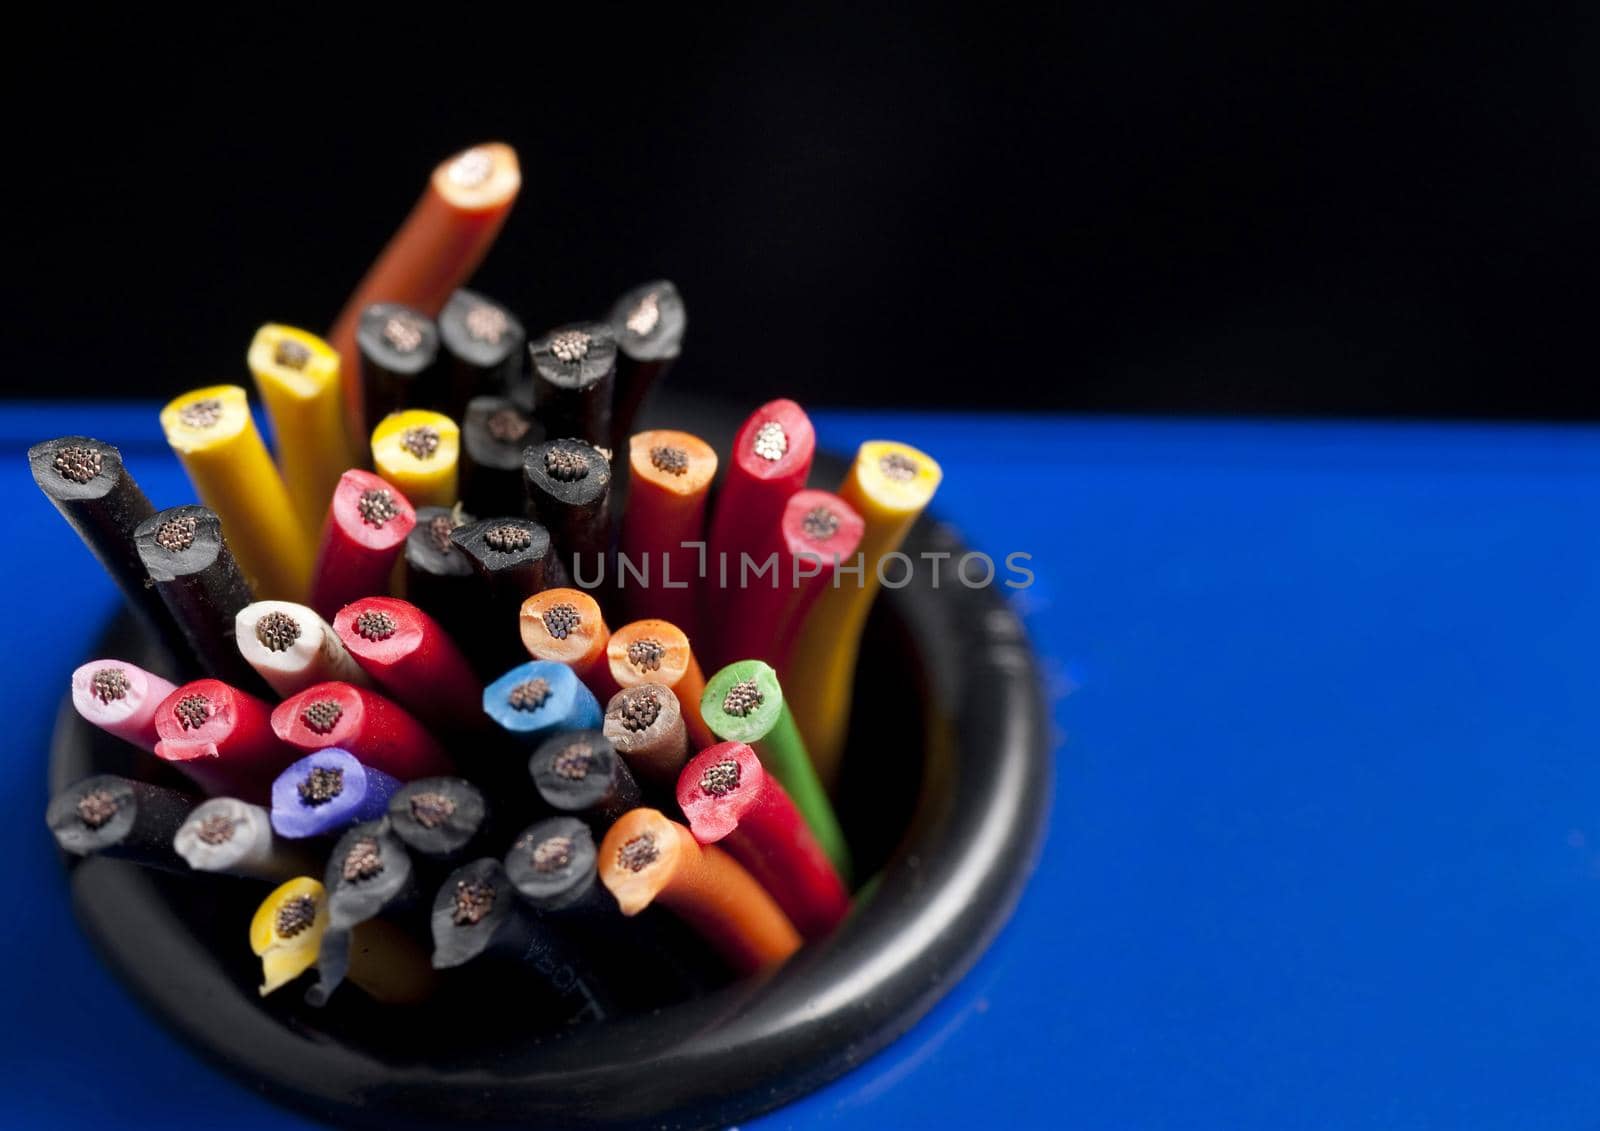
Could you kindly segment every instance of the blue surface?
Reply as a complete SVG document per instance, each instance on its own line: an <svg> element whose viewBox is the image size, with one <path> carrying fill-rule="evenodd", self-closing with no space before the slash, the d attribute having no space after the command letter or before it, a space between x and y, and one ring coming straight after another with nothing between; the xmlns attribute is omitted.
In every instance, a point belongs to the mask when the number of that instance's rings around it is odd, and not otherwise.
<svg viewBox="0 0 1600 1131"><path fill-rule="evenodd" d="M908 1037L829 1089L755 1123L762 1128L982 1125L1084 1128L1596 1128L1600 1120L1600 714L1594 693L1600 644L1600 429L1129 422L822 413L820 439L842 450L871 435L901 437L939 456L947 473L936 509L989 553L1032 552L1038 582L1017 599L1051 673L1054 719L1062 733L1053 824L1038 872L1011 924L976 970ZM310 1127L205 1068L126 999L74 928L42 821L23 818L0 829L13 883L2 931L10 1023L0 1029L0 1122L20 1126L120 1128L195 1122L242 1129ZM52 572L52 600L12 576L6 712L16 729L0 771L27 818L43 810L44 752L56 700L114 598L112 589L35 491L20 457L27 442L73 429L116 441L157 503L187 501L187 487L159 446L153 413L67 405L0 412L10 469L0 488ZM1004 509L986 502L1001 491L1022 501Z"/></svg>

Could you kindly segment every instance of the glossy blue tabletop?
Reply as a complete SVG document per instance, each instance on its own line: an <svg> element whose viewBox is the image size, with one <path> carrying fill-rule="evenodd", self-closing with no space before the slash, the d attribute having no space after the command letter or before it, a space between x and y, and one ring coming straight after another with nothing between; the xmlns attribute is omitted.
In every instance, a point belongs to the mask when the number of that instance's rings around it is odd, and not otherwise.
<svg viewBox="0 0 1600 1131"><path fill-rule="evenodd" d="M755 1122L760 1128L984 1125L1077 1128L1594 1128L1600 1125L1600 526L1600 430L1572 428L1133 421L821 412L819 439L839 451L872 436L904 439L938 456L946 473L935 509L988 553L1030 552L1037 582L1013 597L1045 662L1058 738L1054 808L1043 856L1013 920L974 971L905 1038L829 1088ZM14 819L0 825L10 912L1 920L7 1023L0 1030L0 1125L112 1129L203 1123L235 1129L308 1127L200 1062L128 999L75 929L43 815L45 749L60 695L114 602L113 588L31 484L21 455L30 441L75 431L113 441L158 506L191 499L186 483L160 444L152 406L58 405L0 409L4 505L31 552L6 559L8 756L0 764Z"/></svg>

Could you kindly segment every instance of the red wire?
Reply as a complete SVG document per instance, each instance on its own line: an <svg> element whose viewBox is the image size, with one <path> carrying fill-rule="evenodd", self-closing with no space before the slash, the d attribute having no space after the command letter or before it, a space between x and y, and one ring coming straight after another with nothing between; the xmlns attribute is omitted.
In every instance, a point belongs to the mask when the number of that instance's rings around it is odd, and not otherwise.
<svg viewBox="0 0 1600 1131"><path fill-rule="evenodd" d="M205 678L176 687L161 703L155 714L156 754L192 779L210 795L226 795L256 803L269 801L272 782L281 771L300 756L300 752L280 740L273 730L271 705L216 679Z"/></svg>
<svg viewBox="0 0 1600 1131"><path fill-rule="evenodd" d="M753 750L742 742L726 742L707 748L687 763L678 779L676 797L696 840L702 844L720 843L768 891L804 937L813 940L831 932L849 911L849 896L827 856L781 784L765 773Z"/></svg>
<svg viewBox="0 0 1600 1131"><path fill-rule="evenodd" d="M798 628L816 598L833 583L836 561L849 566L858 549L865 525L861 515L849 504L831 492L809 489L796 492L785 504L780 520L769 532L762 555L776 554L776 589L765 580L744 588L732 588L724 594L721 645L726 651L725 664L755 658L779 669Z"/></svg>
<svg viewBox="0 0 1600 1131"><path fill-rule="evenodd" d="M815 451L815 436L810 420L797 403L782 398L761 406L746 420L735 439L732 454L710 524L707 542L706 579L702 586L701 624L711 628L726 623L719 608L724 589L736 589L740 583L741 554L762 555L790 497L805 486ZM711 639L709 651L718 666L729 662L720 639Z"/></svg>
<svg viewBox="0 0 1600 1131"><path fill-rule="evenodd" d="M330 621L343 606L359 598L388 593L394 565L416 521L414 508L401 492L377 475L354 468L342 474L331 501L314 570L310 604L319 615Z"/></svg>
<svg viewBox="0 0 1600 1131"><path fill-rule="evenodd" d="M335 747L350 753L366 765L404 781L453 774L454 766L440 744L417 720L398 705L377 693L342 682L326 682L312 686L282 702L271 712L271 725L278 738L305 753Z"/></svg>
<svg viewBox="0 0 1600 1131"><path fill-rule="evenodd" d="M488 723L481 706L483 686L458 647L439 623L412 603L394 597L364 597L345 606L333 620L335 631L360 665L384 691L428 725L441 732L483 729Z"/></svg>

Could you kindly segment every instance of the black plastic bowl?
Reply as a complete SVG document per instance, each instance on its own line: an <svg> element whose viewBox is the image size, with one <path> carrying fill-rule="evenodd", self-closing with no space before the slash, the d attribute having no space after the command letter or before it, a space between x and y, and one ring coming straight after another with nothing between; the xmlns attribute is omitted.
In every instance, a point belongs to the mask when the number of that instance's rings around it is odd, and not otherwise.
<svg viewBox="0 0 1600 1131"><path fill-rule="evenodd" d="M902 1035L967 971L1007 918L1034 861L1046 814L1051 771L1039 679L1019 624L997 592L965 589L951 569L934 578L924 569L907 588L882 593L864 641L840 812L862 875L871 877L853 915L833 937L805 948L778 972L650 1013L559 1032L531 1032L489 995L450 1011L377 1007L347 990L323 1011L306 1006L292 989L261 1000L245 924L264 889L233 880L154 873L107 858L68 862L74 903L80 922L119 974L167 1023L208 1057L275 1099L340 1123L389 1129L416 1126L701 1126L733 1123L770 1109L836 1078ZM150 760L86 726L67 704L52 749L51 786L55 791L95 772L157 773ZM905 550L963 550L953 531L926 521L915 530ZM99 653L137 658L143 645L123 622Z"/></svg>

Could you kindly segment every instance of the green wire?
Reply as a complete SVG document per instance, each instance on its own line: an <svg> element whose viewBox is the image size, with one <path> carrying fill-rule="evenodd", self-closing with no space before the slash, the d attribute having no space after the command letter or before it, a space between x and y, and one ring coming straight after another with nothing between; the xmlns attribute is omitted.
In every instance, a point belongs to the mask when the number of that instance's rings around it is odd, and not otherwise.
<svg viewBox="0 0 1600 1131"><path fill-rule="evenodd" d="M759 660L744 660L721 669L707 682L701 705L705 725L723 741L740 741L752 747L766 770L783 786L846 885L850 884L851 864L848 847L830 802L788 708L774 669ZM745 714L733 714L723 708L731 690L742 684L753 685L733 698L736 708L744 700Z"/></svg>

